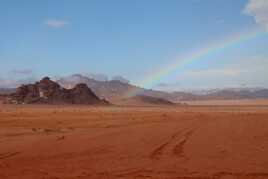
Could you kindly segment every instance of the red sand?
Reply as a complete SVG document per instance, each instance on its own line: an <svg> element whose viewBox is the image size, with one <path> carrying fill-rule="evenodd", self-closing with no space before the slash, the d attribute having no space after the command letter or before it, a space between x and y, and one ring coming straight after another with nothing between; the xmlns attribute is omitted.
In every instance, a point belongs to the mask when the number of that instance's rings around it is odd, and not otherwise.
<svg viewBox="0 0 268 179"><path fill-rule="evenodd" d="M80 179L149 178L164 179L168 178L209 179L259 179L268 178L268 107L255 106L216 106L212 107L204 106L164 107L123 107L47 106L9 106L1 105L0 110L0 179Z"/></svg>

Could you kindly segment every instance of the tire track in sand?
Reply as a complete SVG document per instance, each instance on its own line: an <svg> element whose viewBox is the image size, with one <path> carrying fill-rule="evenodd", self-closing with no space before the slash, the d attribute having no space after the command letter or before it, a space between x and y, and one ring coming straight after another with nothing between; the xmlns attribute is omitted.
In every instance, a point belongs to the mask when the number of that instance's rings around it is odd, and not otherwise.
<svg viewBox="0 0 268 179"><path fill-rule="evenodd" d="M200 122L197 123L188 125L191 127L186 127L176 132L164 143L160 145L153 150L149 156L151 159L155 160L157 159L158 160L165 155L173 155L179 157L184 157L184 148L185 144L189 141L190 138L200 125Z"/></svg>
<svg viewBox="0 0 268 179"><path fill-rule="evenodd" d="M183 157L184 156L183 152L184 154L184 146L189 139L192 135L194 131L192 130L193 131L188 131L180 141L179 143L174 146L173 150L173 154L179 156L179 157Z"/></svg>
<svg viewBox="0 0 268 179"><path fill-rule="evenodd" d="M20 153L21 152L10 152L8 153L0 154L0 159L6 159L14 156Z"/></svg>

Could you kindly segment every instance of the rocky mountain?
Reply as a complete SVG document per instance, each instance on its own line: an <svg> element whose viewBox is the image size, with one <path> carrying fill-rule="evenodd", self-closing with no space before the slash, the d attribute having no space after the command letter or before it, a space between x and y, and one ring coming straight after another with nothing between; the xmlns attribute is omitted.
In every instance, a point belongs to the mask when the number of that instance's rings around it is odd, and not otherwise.
<svg viewBox="0 0 268 179"><path fill-rule="evenodd" d="M62 86L68 89L73 87L77 84L80 83L84 83L88 85L92 90L94 93L100 97L107 99L112 102L115 103L124 99L124 101L127 97L142 96L146 96L165 99L166 100L175 102L179 102L181 100L179 99L184 99L184 96L190 96L193 94L187 93L176 93L176 94L160 91L148 89L146 89L130 84L128 80L124 81L120 80L100 81L95 80L91 78L79 74L75 74L70 76L61 78L57 82ZM136 91L132 95L134 96L129 96L129 95L132 91Z"/></svg>
<svg viewBox="0 0 268 179"><path fill-rule="evenodd" d="M188 92L166 92L141 88L133 85L127 82L123 82L118 80L102 81L98 81L84 76L79 74L78 74L62 78L56 82L58 83L66 88L70 88L74 87L77 83L84 83L88 85L92 90L95 93L100 97L108 99L109 101L116 102L126 98L130 91L134 91L136 92L134 96L138 95L160 98L176 103L181 101L196 100L203 100L236 99L257 99L261 98L263 99L268 98L268 89L254 89L249 88L233 89L225 89L209 90L205 93L204 91L200 94Z"/></svg>
<svg viewBox="0 0 268 179"><path fill-rule="evenodd" d="M62 87L57 83L51 80L47 76L40 81L33 84L23 85L17 88L16 92L10 95L8 101L9 103L22 104L78 104L108 104L107 100L102 100L94 94L91 90L86 84L80 83L76 85L70 89L66 89Z"/></svg>
<svg viewBox="0 0 268 179"><path fill-rule="evenodd" d="M58 83L65 88L69 89L74 87L76 84L80 83L84 83L90 88L91 88L94 93L98 96L109 100L110 101L114 101L120 99L125 96L126 96L128 92L134 90L139 91L141 92L146 90L135 86L128 83L125 83L119 80L102 81L98 81L94 79L78 74L76 74L71 76L62 78L57 81L57 83Z"/></svg>
<svg viewBox="0 0 268 179"><path fill-rule="evenodd" d="M122 77L116 77L111 80L103 80L99 81L90 77L78 74L77 74L61 78L55 82L52 81L46 78L34 84L27 85L23 85L17 89L9 88L0 88L0 92L1 98L12 93L12 97L18 103L31 103L36 101L39 103L90 103L91 100L84 97L78 101L79 95L74 97L79 89L83 88L82 92L84 91L88 91L89 96L94 96L106 99L111 102L116 104L127 98L132 98L131 101L136 101L131 97L140 96L145 96L163 99L175 103L179 103L182 101L205 100L218 100L241 99L268 99L268 89L260 88L240 88L218 89L202 90L202 92L168 92L146 89L130 84L128 80L122 80ZM38 89L42 89L43 83L49 86L47 91L53 91L48 99L44 100L47 97L39 98L44 93ZM77 85L79 84L86 84L84 85Z"/></svg>

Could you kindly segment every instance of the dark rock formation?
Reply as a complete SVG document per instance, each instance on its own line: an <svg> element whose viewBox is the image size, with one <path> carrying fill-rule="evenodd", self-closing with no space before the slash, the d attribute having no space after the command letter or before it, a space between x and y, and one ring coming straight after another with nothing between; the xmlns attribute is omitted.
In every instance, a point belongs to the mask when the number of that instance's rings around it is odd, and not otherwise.
<svg viewBox="0 0 268 179"><path fill-rule="evenodd" d="M136 95L138 96L134 96L132 97L126 98L120 101L118 101L118 104L129 105L138 105L136 106L142 105L140 106L145 105L168 105L170 106L175 105L175 104L165 99L148 96L142 95Z"/></svg>
<svg viewBox="0 0 268 179"><path fill-rule="evenodd" d="M73 89L67 89L63 88L58 84L46 77L41 80L41 81L34 84L23 85L17 88L16 92L10 95L9 99L9 103L22 104L36 104L34 103L41 104L108 104L107 100L102 100L97 97L86 84L77 84Z"/></svg>

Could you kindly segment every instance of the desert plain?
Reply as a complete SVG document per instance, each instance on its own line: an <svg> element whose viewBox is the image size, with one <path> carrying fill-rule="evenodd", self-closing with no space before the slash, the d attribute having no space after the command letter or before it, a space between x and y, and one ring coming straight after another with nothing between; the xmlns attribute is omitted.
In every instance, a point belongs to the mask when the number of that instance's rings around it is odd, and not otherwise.
<svg viewBox="0 0 268 179"><path fill-rule="evenodd" d="M263 179L268 177L268 102L259 104L255 102L244 105L237 103L233 105L211 105L165 106L108 106L36 105L0 105L0 179L6 179L124 179L144 178L168 179Z"/></svg>

